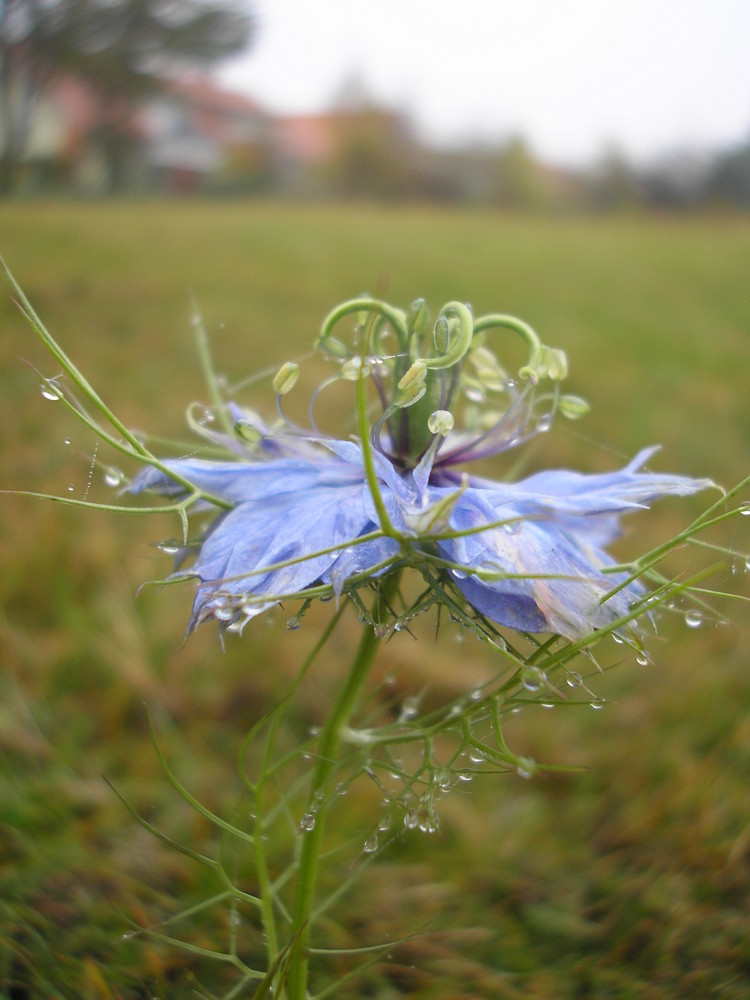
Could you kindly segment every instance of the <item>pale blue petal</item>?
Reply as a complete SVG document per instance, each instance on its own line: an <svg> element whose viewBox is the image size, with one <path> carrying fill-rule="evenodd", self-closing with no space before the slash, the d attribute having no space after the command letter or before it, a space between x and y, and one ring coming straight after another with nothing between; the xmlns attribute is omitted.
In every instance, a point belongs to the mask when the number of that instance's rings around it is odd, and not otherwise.
<svg viewBox="0 0 750 1000"><path fill-rule="evenodd" d="M196 459L181 459L164 461L165 466L203 491L234 503L298 493L320 486L331 485L345 485L362 480L362 472L347 463L330 460L315 463L301 459L286 458L264 462L213 462ZM128 486L128 492L137 493L147 490L170 495L182 495L185 491L160 471L149 466L138 474Z"/></svg>
<svg viewBox="0 0 750 1000"><path fill-rule="evenodd" d="M373 462L377 477L390 489L393 494L406 503L418 503L420 495L410 471L401 474L387 458L377 450L373 450ZM319 439L319 443L344 460L360 470L360 475L364 476L364 464L361 446L355 442L330 439Z"/></svg>
<svg viewBox="0 0 750 1000"><path fill-rule="evenodd" d="M204 543L192 571L203 581L196 599L192 624L208 616L228 600L251 595L261 598L267 595L275 600L281 596L301 591L318 581L329 582L331 568L341 556L340 549L313 556L315 552L355 541L359 535L374 529L361 500L361 487L357 484L349 487L323 487L311 489L300 495L277 496L271 503L260 500L243 503L223 517ZM301 561L264 572L265 567L301 557ZM268 606L261 601L257 606L259 611ZM377 562L380 558L380 552L372 554Z"/></svg>
<svg viewBox="0 0 750 1000"><path fill-rule="evenodd" d="M374 568L387 560L392 559L399 554L399 544L392 538L381 538L371 541L357 544L353 544L342 551L339 557L324 576L324 582L331 582L337 597L342 593L347 581L351 578ZM372 576L377 576L385 570L379 570Z"/></svg>
<svg viewBox="0 0 750 1000"><path fill-rule="evenodd" d="M602 574L601 569L610 559L593 545L585 546L552 521L521 520L464 537L439 542L438 547L446 558L466 568L453 574L456 584L470 602L490 619L506 626L533 631L551 631L573 638L582 637L627 612L629 601L636 593L634 588L622 591L603 604L603 599L618 581ZM455 530L464 530L492 522L497 513L480 490L469 489L461 497L450 521ZM481 580L472 573L472 569L522 574L520 579ZM503 512L511 518L515 512L509 505Z"/></svg>
<svg viewBox="0 0 750 1000"><path fill-rule="evenodd" d="M604 474L584 474L567 470L546 470L514 484L495 483L485 480L472 480L472 483L484 489L489 500L498 509L506 503L520 504L520 510L532 514L537 510L563 515L584 516L610 514L646 506L656 499L669 495L686 496L713 486L712 481L662 473L650 473L637 471L657 449L652 448L641 451L623 470Z"/></svg>

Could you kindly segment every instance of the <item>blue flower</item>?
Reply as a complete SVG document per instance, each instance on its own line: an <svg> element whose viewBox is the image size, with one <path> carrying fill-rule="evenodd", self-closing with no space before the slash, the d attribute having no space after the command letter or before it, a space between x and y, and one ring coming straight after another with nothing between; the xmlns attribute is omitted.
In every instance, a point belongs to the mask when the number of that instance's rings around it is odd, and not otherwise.
<svg viewBox="0 0 750 1000"><path fill-rule="evenodd" d="M273 381L280 419L273 427L231 402L224 404L223 421L235 434L194 428L235 456L231 462L173 458L141 472L127 488L134 493L149 490L176 498L190 498L185 483L227 505L193 546L197 557L188 572L199 580L189 628L210 617L235 628L286 598L337 596L398 567L415 566L441 595L454 594L492 622L528 633L549 632L577 640L630 614L632 604L643 598L643 586L616 568L607 548L620 532L620 517L666 495L688 495L712 485L708 480L641 471L655 449L644 450L620 471L592 476L565 470L544 471L512 484L468 475L455 467L509 450L548 428L556 408L573 418L586 408L578 397L560 396L558 385L568 372L564 353L544 346L529 326L512 317L493 315L474 320L468 307L455 301L444 307L430 332L421 299L406 313L373 299L357 299L336 308L324 322L317 346L340 366L322 387L341 381L356 384L358 439L344 440L318 432L311 409L312 432L305 432L284 417L280 400L297 383L298 366L287 362ZM484 342L489 331L518 333L529 348L529 361L512 379ZM358 347L351 351L331 331L343 316L356 314ZM381 416L370 426L373 397L381 404ZM396 352L382 352L388 337L397 339Z"/></svg>
<svg viewBox="0 0 750 1000"><path fill-rule="evenodd" d="M216 517L202 541L191 572L200 580L189 628L212 616L222 623L247 620L289 595L303 596L310 587L328 586L338 595L353 583L383 572L402 558L405 546L413 554L436 555L467 602L493 622L521 631L557 633L575 640L627 613L632 601L643 596L640 587L631 583L607 597L624 576L602 572L613 563L605 548L619 533L620 514L639 509L662 496L691 494L710 485L710 481L639 471L655 449L640 452L625 468L609 474L589 475L563 470L545 471L513 484L466 476L458 486L440 468L400 471L385 455L375 454L379 490L398 538L380 535L381 527L365 474L361 446L353 441L321 440L307 443L315 454L233 462L181 459L165 462L168 468L200 489L235 505ZM163 473L147 468L131 483L130 491L151 490L176 496L180 491Z"/></svg>

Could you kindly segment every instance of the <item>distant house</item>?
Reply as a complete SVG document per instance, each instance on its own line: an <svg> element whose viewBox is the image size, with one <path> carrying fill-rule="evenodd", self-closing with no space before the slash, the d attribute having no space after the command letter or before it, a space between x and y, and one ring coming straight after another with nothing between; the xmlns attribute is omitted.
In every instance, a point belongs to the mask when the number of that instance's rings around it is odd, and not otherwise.
<svg viewBox="0 0 750 1000"><path fill-rule="evenodd" d="M273 118L248 97L223 89L208 77L192 76L166 80L160 90L136 105L127 100L105 99L79 78L62 78L45 88L30 105L20 174L25 187L32 190L64 185L94 196L117 191L182 193L197 191L237 193L265 190L308 196L387 197L421 196L430 191L430 160L414 139L408 119L400 112L377 105L355 89L346 91L348 100L327 113Z"/></svg>
<svg viewBox="0 0 750 1000"><path fill-rule="evenodd" d="M33 188L64 182L88 194L102 194L114 189L136 191L156 189L177 192L227 184L248 188L258 184L268 171L272 155L272 119L248 98L222 90L206 77L167 81L162 91L133 108L129 102L104 101L89 85L73 77L65 77L45 88L29 107L21 166L25 186Z"/></svg>
<svg viewBox="0 0 750 1000"><path fill-rule="evenodd" d="M144 107L141 116L145 139L143 155L153 179L162 188L181 190L210 185L237 189L258 186L267 179L272 163L274 130L273 119L248 97L221 89L208 78L191 78L173 82Z"/></svg>

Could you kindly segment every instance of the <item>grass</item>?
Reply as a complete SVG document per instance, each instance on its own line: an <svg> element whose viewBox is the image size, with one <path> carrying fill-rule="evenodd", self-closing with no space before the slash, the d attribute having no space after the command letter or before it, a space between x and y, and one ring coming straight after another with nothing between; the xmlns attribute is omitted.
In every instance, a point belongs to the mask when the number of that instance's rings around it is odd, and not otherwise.
<svg viewBox="0 0 750 1000"><path fill-rule="evenodd" d="M538 443L533 465L568 464L587 470L611 468L646 444L664 445L655 466L733 484L749 470L750 220L727 217L527 218L432 208L176 202L0 205L0 249L45 322L129 426L181 435L184 406L203 392L187 322L194 295L208 324L219 369L236 378L304 351L329 307L366 289L403 304L422 294L436 307L452 297L523 316L571 359L570 390L588 397L594 410L583 425L560 426ZM586 769L529 782L489 775L475 779L470 794L445 800L440 835L403 837L346 900L327 932L339 946L401 935L430 920L427 933L392 953L351 997L665 998L706 995L735 1000L750 994L750 685L746 605L722 605L735 624L690 630L666 620L651 647L654 667L638 667L631 656L601 684L609 700L604 712L530 710L515 721L509 735L517 752ZM238 795L232 764L244 733L312 646L322 615L313 613L296 634L258 622L222 655L211 627L179 646L191 596L184 588L135 593L141 581L164 574L164 559L151 545L165 526L3 496L0 525L0 997L190 997L201 982L220 988L205 962L140 935L123 940L131 921L148 926L216 890L208 878L140 830L100 777L102 771L159 827L195 846L210 844L213 831L169 789L150 744L143 701L151 706L164 753L194 794L213 809L230 810ZM92 444L39 394L39 379L20 359L55 375L9 300L0 295L0 455L4 486L82 496L88 481ZM470 690L489 668L480 648L456 650L448 633L437 644L401 639L388 647L400 693ZM644 546L685 525L699 501L669 504L632 523L632 542ZM323 713L340 652L308 687L308 728ZM219 913L195 927L193 940L207 948L227 915ZM748 593L743 560L720 586ZM737 549L747 553L750 543L743 522L733 527Z"/></svg>

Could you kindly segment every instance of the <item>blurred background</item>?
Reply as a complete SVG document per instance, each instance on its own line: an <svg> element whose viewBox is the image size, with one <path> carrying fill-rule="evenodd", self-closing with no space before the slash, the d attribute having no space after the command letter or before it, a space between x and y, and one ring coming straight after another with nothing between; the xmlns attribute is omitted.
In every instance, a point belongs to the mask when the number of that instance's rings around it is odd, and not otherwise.
<svg viewBox="0 0 750 1000"><path fill-rule="evenodd" d="M367 290L406 307L417 296L519 314L570 356L569 388L592 402L592 414L580 425L558 423L528 451L523 472L558 464L595 472L620 466L644 445L663 445L652 467L711 478L729 488L750 470L750 76L746 54L750 9L744 2L462 3L219 3L137 0L0 0L0 251L44 321L118 415L132 428L185 441L184 408L205 395L189 322L197 301L210 335L217 368L231 382L305 352L334 303ZM750 995L750 689L747 604L716 598L700 629L686 628L681 609L660 619L647 668L613 646L601 654L615 669L596 683L606 709L531 709L515 717L507 735L514 751L579 770L532 780L486 774L445 801L439 835L409 834L379 860L325 928L337 945L369 944L426 925L426 932L373 970L349 996L601 998L713 996L734 1000ZM214 629L202 628L182 646L191 588L138 589L169 570L154 542L179 532L174 522L83 511L6 495L0 502L0 991L2 997L178 997L229 990L232 978L203 959L140 936L123 940L132 923L148 927L217 891L205 874L142 830L100 777L104 773L160 828L210 853L215 831L177 798L160 769L149 737L144 702L152 711L163 750L180 779L211 809L230 815L241 791L234 764L243 736L298 669L328 617L325 604L288 633L284 614L259 621L221 649ZM0 299L0 487L111 501L103 476L108 457L38 387L58 371L20 318L7 283ZM399 636L383 650L379 671L396 670L397 696L455 697L490 676L497 665L444 629L441 635ZM621 552L633 554L681 530L709 499L661 504L631 519ZM357 633L352 621L305 688L307 712L294 720L298 736L318 724ZM748 519L739 518L710 539L738 553L708 585L748 597ZM229 931L225 912L177 930L206 949ZM689 552L679 569L695 570L703 555ZM377 806L365 796L350 823Z"/></svg>

